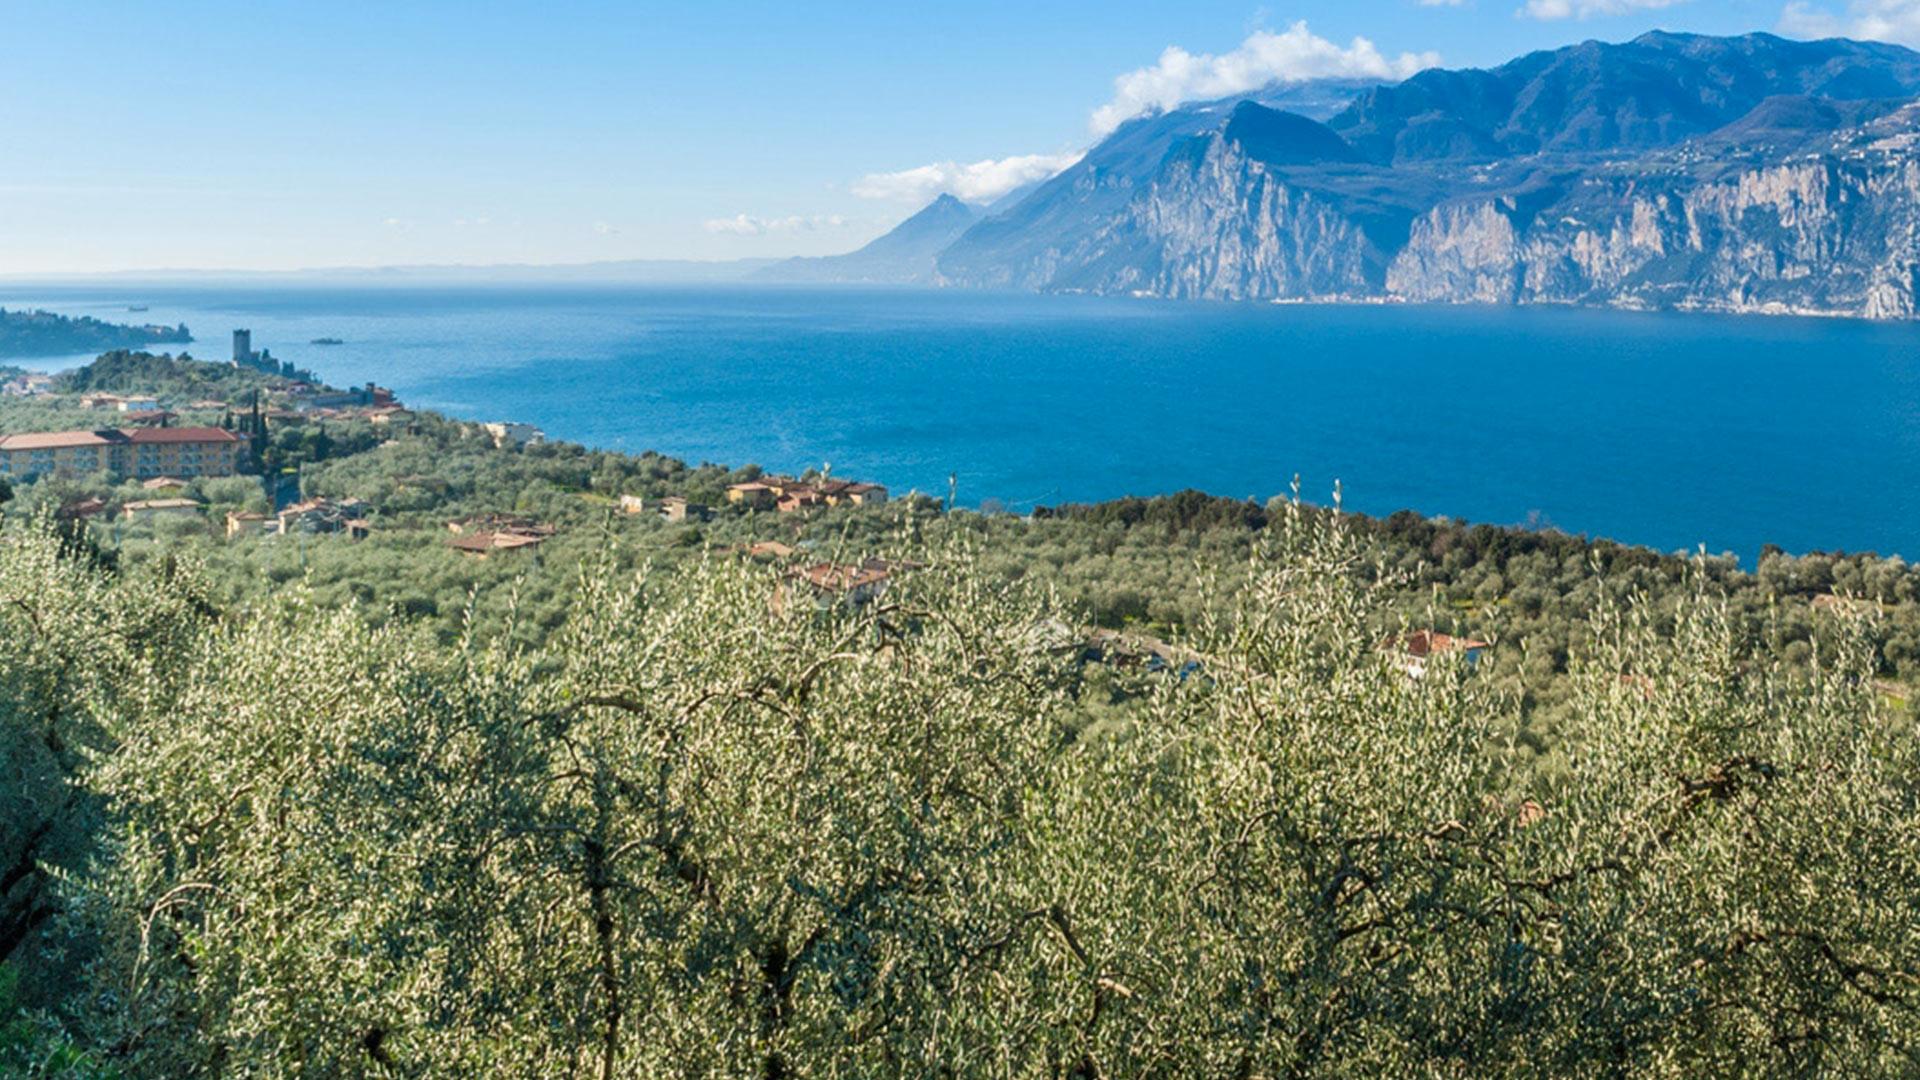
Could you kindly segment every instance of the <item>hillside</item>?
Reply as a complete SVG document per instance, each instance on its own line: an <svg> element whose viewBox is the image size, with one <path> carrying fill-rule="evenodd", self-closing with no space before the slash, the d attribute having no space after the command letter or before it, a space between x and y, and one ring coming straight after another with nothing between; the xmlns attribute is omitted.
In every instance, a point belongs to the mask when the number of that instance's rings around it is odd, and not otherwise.
<svg viewBox="0 0 1920 1080"><path fill-rule="evenodd" d="M142 351L115 350L101 354L91 362L56 375L52 385L60 393L110 392L154 394L180 404L194 399L227 398L238 400L251 390L282 389L297 380L236 365L197 361L187 354L154 354Z"/></svg>
<svg viewBox="0 0 1920 1080"><path fill-rule="evenodd" d="M1920 880L1911 686L1920 681L1920 572L1897 559L1770 553L1753 574L1724 559L1674 556L1556 533L1183 494L1009 515L948 512L926 497L778 512L727 500L728 486L763 474L551 442L516 445L432 412L285 409L266 420L271 479L299 486L293 516L352 506L354 530L231 531L277 507L257 476L193 478L154 516L147 485L88 473L0 488L0 1024L0 1075L84 1077L602 1075L1048 1076L1070 1060L1081 1074L1402 1076L1432 1069L1472 1076L1754 1074L1906 1075L1920 975L1909 910ZM205 363L104 357L70 383L165 376L174 394L196 392ZM0 401L0 427L61 418L65 392ZM540 542L482 557L455 542L512 521Z"/></svg>
<svg viewBox="0 0 1920 1080"><path fill-rule="evenodd" d="M1342 110L1318 120L1252 98L1190 106L1131 122L1009 210L970 229L938 256L940 279L956 285L1228 299L1360 299L1813 312L1903 318L1915 315L1915 269L1920 259L1920 152L1909 134L1920 111L1920 54L1895 46L1842 41L1792 42L1761 33L1733 39L1651 33L1626 44L1590 43L1529 55L1492 70L1426 71L1399 84L1360 90Z"/></svg>
<svg viewBox="0 0 1920 1080"><path fill-rule="evenodd" d="M772 282L807 283L926 284L934 278L934 258L979 219L979 212L951 195L942 195L887 233L854 252L836 256L791 258L753 272L751 280Z"/></svg>

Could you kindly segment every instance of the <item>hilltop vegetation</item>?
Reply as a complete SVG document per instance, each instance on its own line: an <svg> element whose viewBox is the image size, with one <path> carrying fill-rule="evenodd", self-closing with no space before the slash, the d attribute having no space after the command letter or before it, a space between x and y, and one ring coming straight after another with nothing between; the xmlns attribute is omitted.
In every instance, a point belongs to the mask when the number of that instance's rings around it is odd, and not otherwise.
<svg viewBox="0 0 1920 1080"><path fill-rule="evenodd" d="M1671 614L1603 602L1574 655L1562 776L1531 772L1505 737L1517 702L1456 663L1412 680L1375 647L1365 547L1334 518L1288 512L1269 524L1237 590L1194 635L1207 674L1146 684L1126 727L1097 722L1082 666L1035 631L1065 614L1042 590L989 585L966 544L920 551L931 566L866 608L769 608L773 574L739 562L633 572L590 561L568 589L569 619L538 646L517 646L511 623L440 646L289 589L244 610L213 603L201 575L180 559L114 577L16 524L0 546L0 687L16 789L5 834L35 845L23 986L38 1009L10 1031L13 1067L57 1053L100 1075L1326 1075L1910 1074L1916 1048L1910 1014L1920 976L1909 903L1920 883L1913 730L1872 693L1870 647L1852 631L1804 670L1755 650L1702 576Z"/></svg>
<svg viewBox="0 0 1920 1080"><path fill-rule="evenodd" d="M1558 534L1185 494L1009 516L946 511L923 497L789 515L727 507L724 487L759 473L554 444L501 448L474 426L419 413L383 428L358 415L268 422L277 461L295 461L304 495L369 502L373 534L215 538L220 513L266 505L255 478L195 481L209 517L87 526L52 518L77 497L141 498L99 476L23 484L0 521L0 1075L1326 1076L1912 1075L1920 972L1910 901L1920 888L1919 752L1906 687L1920 675L1920 577L1897 559L1770 553L1757 571ZM474 560L448 549L446 521L477 514L518 514L558 530L533 552ZM803 591L796 567L877 558L904 569L870 602ZM1493 641L1479 662L1439 653L1413 675L1393 638L1415 626ZM715 508L710 521L619 513L619 497L683 496ZM59 414L58 401L0 402L0 419Z"/></svg>
<svg viewBox="0 0 1920 1080"><path fill-rule="evenodd" d="M221 398L255 390L284 389L292 380L233 365L199 362L185 352L176 356L121 349L107 352L88 364L57 375L54 388L63 393L107 392L129 392L148 393L183 404L194 399Z"/></svg>
<svg viewBox="0 0 1920 1080"><path fill-rule="evenodd" d="M134 326L110 323L88 316L70 317L39 310L28 311L0 309L0 357L46 356L143 347L158 344L191 342L192 338L186 326Z"/></svg>

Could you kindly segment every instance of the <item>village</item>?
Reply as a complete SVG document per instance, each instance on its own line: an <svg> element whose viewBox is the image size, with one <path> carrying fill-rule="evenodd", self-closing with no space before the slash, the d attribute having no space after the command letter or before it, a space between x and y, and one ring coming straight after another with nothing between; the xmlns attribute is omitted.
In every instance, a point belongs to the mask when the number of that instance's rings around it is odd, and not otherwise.
<svg viewBox="0 0 1920 1080"><path fill-rule="evenodd" d="M297 538L302 560L320 553L308 541L361 542L383 531L412 538L437 529L447 552L477 561L539 558L539 551L584 517L577 510L555 514L553 521L501 506L442 518L419 512L389 513L368 499L311 491L303 481L344 457L372 452L420 433L422 419L377 384L341 391L253 346L250 331L235 330L229 369L252 377L234 380L243 392L223 397L189 397L136 387L72 390L56 375L22 372L0 383L3 399L59 416L80 412L101 417L95 425L58 430L12 431L0 436L0 482L86 489L58 502L54 517L75 527L108 529L117 540L129 529L160 528L173 537L199 533L234 544ZM674 526L711 522L717 517L803 518L820 511L880 507L890 498L885 485L812 473L797 477L751 471L704 498L679 492L625 491L613 493L606 507L617 517ZM806 561L804 547L765 541L716 550L783 564L774 603L790 604L796 588L825 603L867 604L915 564L871 556L852 563ZM485 451L505 455L561 453L536 426L509 420L469 423L424 418L438 436L452 433ZM271 448L296 434L337 447L335 455L280 465ZM210 365L184 357L149 358L156 371L199 374Z"/></svg>
<svg viewBox="0 0 1920 1080"><path fill-rule="evenodd" d="M888 505L891 492L882 484L812 472L799 476L748 470L723 482L581 493L538 512L507 499L489 504L406 491L405 507L333 489L330 470L421 438L452 440L486 469L572 451L532 425L509 420L468 423L414 412L377 384L341 391L253 346L249 331L238 330L226 366L167 358L156 371L200 373L214 365L246 373L225 396L191 396L135 386L73 391L52 375L22 372L0 383L0 400L42 408L50 415L99 415L96 426L0 435L0 481L86 488L59 502L53 514L76 527L105 529L119 543L144 535L203 536L232 545L285 542L301 567L328 558L325 543L359 544L381 536L406 551L434 545L477 566L540 568L543 551L577 531L592 536L607 516L663 528L721 529L707 545L715 553L769 565L776 573L769 604L784 610L799 600L818 606L865 607L923 564L880 555L821 558L821 540L804 538L802 524L821 514L856 513ZM1046 650L1126 671L1191 675L1203 669L1205 658L1142 627L1060 626L1036 628ZM1416 680L1438 659L1458 659L1471 669L1490 643L1433 630L1415 630L1381 640L1380 651ZM720 539L765 519L782 538ZM284 448L325 444L327 453L297 458ZM434 486L425 475L405 478L399 489Z"/></svg>

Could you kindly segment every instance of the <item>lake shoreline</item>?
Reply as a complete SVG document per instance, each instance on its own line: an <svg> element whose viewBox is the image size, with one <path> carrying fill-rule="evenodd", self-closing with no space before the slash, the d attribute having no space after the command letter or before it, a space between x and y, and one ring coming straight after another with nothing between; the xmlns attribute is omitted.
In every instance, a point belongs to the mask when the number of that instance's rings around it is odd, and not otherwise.
<svg viewBox="0 0 1920 1080"><path fill-rule="evenodd" d="M691 461L757 461L782 472L822 466L944 496L956 471L962 506L997 500L1014 509L1192 489L1265 499L1300 474L1312 492L1344 483L1352 509L1382 516L1400 508L1470 520L1541 524L1663 551L1736 551L1748 562L1769 541L1789 550L1920 551L1920 374L1912 370L1909 326L1851 319L1650 312L1551 306L1234 304L930 290L781 287L619 287L103 288L6 286L6 296L77 314L104 314L133 301L151 305L153 319L203 328L186 350L207 359L225 355L220 328L251 327L256 344L349 386L379 380L412 404L475 420L521 419L565 440L626 453L665 446Z"/></svg>

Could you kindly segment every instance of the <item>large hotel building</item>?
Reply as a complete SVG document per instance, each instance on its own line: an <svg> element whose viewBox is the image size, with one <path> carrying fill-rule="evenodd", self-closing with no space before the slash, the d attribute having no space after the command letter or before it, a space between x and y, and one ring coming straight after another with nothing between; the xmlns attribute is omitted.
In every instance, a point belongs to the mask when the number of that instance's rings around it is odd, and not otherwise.
<svg viewBox="0 0 1920 1080"><path fill-rule="evenodd" d="M229 476L237 471L241 437L223 428L196 428L146 428L23 434L0 436L0 478L29 479L51 475L83 475L102 471L123 478Z"/></svg>

